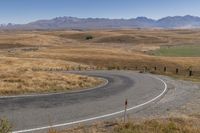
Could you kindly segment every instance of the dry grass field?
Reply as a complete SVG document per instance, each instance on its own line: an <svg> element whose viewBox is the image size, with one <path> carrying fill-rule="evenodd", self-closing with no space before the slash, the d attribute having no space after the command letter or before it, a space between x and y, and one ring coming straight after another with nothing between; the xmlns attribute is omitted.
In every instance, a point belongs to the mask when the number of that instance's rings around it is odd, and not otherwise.
<svg viewBox="0 0 200 133"><path fill-rule="evenodd" d="M64 87L68 89L68 85L60 87L60 86L55 85L57 82L60 76L67 77L72 77L62 74L53 75L51 72L55 70L68 70L96 68L103 69L144 69L144 67L151 71L156 67L157 73L163 72L163 67L167 67L167 73L175 73L175 69L180 68L179 73L183 75L188 75L188 68L192 69L198 77L200 69L200 58L198 54L198 50L196 47L200 47L200 30L168 30L134 29L125 30L102 30L80 31L70 30L64 31L0 31L0 72L1 70L0 94L5 94L35 92L33 88L39 88L36 90L47 91L45 88L52 88L48 91L54 91L59 87L62 91ZM176 52L175 50L170 51L170 47L183 47L186 52L187 48L191 46L195 46L196 51L195 52L195 57L192 56L192 49L187 49L190 51L187 56L181 57L181 53ZM163 47L168 50L168 53L156 54L159 49ZM39 83L31 88L30 86L34 85L33 78ZM51 80L55 80L54 85L50 84ZM178 53L178 56L173 56L173 52ZM62 81L65 83L69 81Z"/></svg>

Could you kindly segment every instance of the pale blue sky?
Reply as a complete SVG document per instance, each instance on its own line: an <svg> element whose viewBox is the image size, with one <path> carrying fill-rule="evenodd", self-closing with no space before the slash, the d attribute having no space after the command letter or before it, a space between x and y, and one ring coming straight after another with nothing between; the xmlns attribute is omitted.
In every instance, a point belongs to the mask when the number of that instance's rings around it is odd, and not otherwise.
<svg viewBox="0 0 200 133"><path fill-rule="evenodd" d="M33 21L40 19L48 19L60 16L68 16L79 17L86 18L84 17L113 18L134 18L138 16L144 16L155 19L161 18L166 16L185 15L189 15L200 16L200 0L0 0L0 23L25 23Z"/></svg>

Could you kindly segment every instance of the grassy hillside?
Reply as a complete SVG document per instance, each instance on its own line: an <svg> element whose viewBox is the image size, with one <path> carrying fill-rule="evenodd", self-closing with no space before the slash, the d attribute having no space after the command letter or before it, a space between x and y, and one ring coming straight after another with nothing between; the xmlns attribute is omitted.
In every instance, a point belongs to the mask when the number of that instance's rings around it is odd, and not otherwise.
<svg viewBox="0 0 200 133"><path fill-rule="evenodd" d="M36 70L40 74L39 80L44 75L52 76L51 72L55 70L71 70L83 68L116 69L120 69L143 70L146 66L150 71L157 67L157 72L159 73L163 72L163 68L167 66L167 72L175 73L175 69L179 67L181 75L188 75L188 68L191 68L195 71L200 71L200 48L198 44L200 44L200 30L166 30L136 29L124 30L102 30L80 31L38 31L0 31L0 71L4 73L4 77L10 78L13 75L23 78L27 78L27 73L34 76ZM5 82L3 77L0 86L4 87L10 82ZM156 55L163 55L161 56L148 55L149 51L153 51L156 50ZM24 82L17 82L21 88L25 87ZM186 46L179 44L189 44ZM169 46L169 48L164 48L164 46ZM86 38L90 35L90 39ZM28 79L32 82L33 79ZM11 74L8 73L12 70ZM23 73L20 71L26 71ZM46 85L46 82L42 83Z"/></svg>

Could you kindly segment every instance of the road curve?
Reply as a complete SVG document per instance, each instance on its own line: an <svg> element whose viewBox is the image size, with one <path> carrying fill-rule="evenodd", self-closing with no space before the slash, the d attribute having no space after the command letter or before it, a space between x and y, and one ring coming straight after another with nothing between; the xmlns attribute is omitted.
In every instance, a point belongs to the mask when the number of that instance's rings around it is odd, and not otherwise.
<svg viewBox="0 0 200 133"><path fill-rule="evenodd" d="M38 132L42 132L51 126L55 127L64 128L64 127L82 122L89 122L100 119L107 118L119 117L123 115L124 103L125 99L128 99L128 103L129 111L133 112L140 109L144 106L146 106L162 97L166 91L167 87L166 83L160 79L147 74L141 74L136 72L128 71L88 71L86 72L77 72L75 73L85 74L93 76L97 76L108 80L108 84L104 86L98 88L80 92L70 93L66 93L51 95L43 95L24 97L20 97L0 98L0 118L5 117L12 123L14 132L12 133Z"/></svg>

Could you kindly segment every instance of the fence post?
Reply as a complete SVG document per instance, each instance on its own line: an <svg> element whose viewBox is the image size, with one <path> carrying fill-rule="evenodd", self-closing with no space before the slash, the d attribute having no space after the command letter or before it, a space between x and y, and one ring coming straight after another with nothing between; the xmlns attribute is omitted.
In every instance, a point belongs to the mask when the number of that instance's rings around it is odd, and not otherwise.
<svg viewBox="0 0 200 133"><path fill-rule="evenodd" d="M167 70L166 66L165 68L164 66L164 72L168 71Z"/></svg>
<svg viewBox="0 0 200 133"><path fill-rule="evenodd" d="M176 74L180 73L179 72L179 69L177 67L176 69Z"/></svg>
<svg viewBox="0 0 200 133"><path fill-rule="evenodd" d="M189 76L191 77L193 75L192 66L191 66L188 68L189 72Z"/></svg>
<svg viewBox="0 0 200 133"><path fill-rule="evenodd" d="M157 69L156 65L154 68L155 72Z"/></svg>
<svg viewBox="0 0 200 133"><path fill-rule="evenodd" d="M193 75L192 70L189 70L189 76L192 76Z"/></svg>

